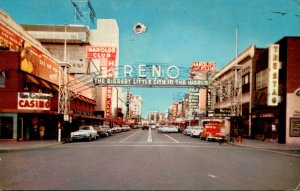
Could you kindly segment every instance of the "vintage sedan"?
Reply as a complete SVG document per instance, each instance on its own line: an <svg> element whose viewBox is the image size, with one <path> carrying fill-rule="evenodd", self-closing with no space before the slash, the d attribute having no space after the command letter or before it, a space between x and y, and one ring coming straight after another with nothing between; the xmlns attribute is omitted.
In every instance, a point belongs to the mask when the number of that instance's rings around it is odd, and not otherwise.
<svg viewBox="0 0 300 191"><path fill-rule="evenodd" d="M71 136L70 139L71 141L80 140L86 140L91 141L92 139L96 140L99 136L97 132L93 127L94 126L84 125L85 126L81 126L78 128L80 129L74 132L71 132Z"/></svg>
<svg viewBox="0 0 300 191"><path fill-rule="evenodd" d="M106 131L100 126L93 126L93 127L97 132L99 137L104 137L108 136Z"/></svg>
<svg viewBox="0 0 300 191"><path fill-rule="evenodd" d="M121 129L122 132L126 131L130 131L131 130L130 126L126 125L123 125L122 124Z"/></svg>
<svg viewBox="0 0 300 191"><path fill-rule="evenodd" d="M177 126L162 126L158 128L157 127L157 132L160 133L178 133L179 127Z"/></svg>
<svg viewBox="0 0 300 191"><path fill-rule="evenodd" d="M105 131L107 136L111 136L113 134L113 130L111 129L109 125L103 125L101 126L104 131Z"/></svg>
<svg viewBox="0 0 300 191"><path fill-rule="evenodd" d="M190 136L191 134L191 132L194 127L192 126L187 126L183 131L182 133L187 136Z"/></svg>
<svg viewBox="0 0 300 191"><path fill-rule="evenodd" d="M143 124L142 129L142 130L146 129L147 131L149 129L149 125L145 124Z"/></svg>
<svg viewBox="0 0 300 191"><path fill-rule="evenodd" d="M121 127L118 125L114 125L112 129L114 133L120 133L121 131Z"/></svg>
<svg viewBox="0 0 300 191"><path fill-rule="evenodd" d="M200 137L200 135L203 130L203 128L199 126L194 126L194 127L191 131L190 136L193 137Z"/></svg>

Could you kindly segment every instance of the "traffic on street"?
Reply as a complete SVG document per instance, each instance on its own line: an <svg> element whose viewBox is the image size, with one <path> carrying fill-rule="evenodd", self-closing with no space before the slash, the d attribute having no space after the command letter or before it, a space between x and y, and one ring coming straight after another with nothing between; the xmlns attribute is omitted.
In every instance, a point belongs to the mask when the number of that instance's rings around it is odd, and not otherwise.
<svg viewBox="0 0 300 191"><path fill-rule="evenodd" d="M1 170L0 177L0 189L53 190L141 190L299 190L300 178L300 156L286 153L267 150L238 147L225 143L221 145L217 142L205 141L195 137L186 136L182 133L162 133L153 128L146 130L139 128L90 141L77 141L46 148L22 151L6 152L0 153L0 166Z"/></svg>
<svg viewBox="0 0 300 191"><path fill-rule="evenodd" d="M36 1L0 0L0 191L5 190L283 190L300 191L300 69L299 65L300 53L300 0L254 1L228 0L100 0L50 0Z"/></svg>

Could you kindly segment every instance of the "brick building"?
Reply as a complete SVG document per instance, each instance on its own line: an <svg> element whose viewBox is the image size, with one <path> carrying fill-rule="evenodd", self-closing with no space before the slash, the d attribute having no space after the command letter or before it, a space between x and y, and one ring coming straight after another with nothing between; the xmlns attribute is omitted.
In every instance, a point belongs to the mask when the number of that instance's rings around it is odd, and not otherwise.
<svg viewBox="0 0 300 191"><path fill-rule="evenodd" d="M60 77L62 73L62 69L57 58L53 57L51 53L21 27L17 24L5 13L0 11L0 26L1 30L0 37L0 98L0 139L29 140L45 138L50 139L57 139L58 123L63 121L63 116L58 113L58 102ZM93 98L92 91L87 90L80 95L75 96L70 101L71 116L72 120L72 127L76 128L79 124L83 122L87 124L96 123L100 123L102 119L93 115L96 102ZM73 89L70 89L74 94L78 86L85 86L79 82Z"/></svg>
<svg viewBox="0 0 300 191"><path fill-rule="evenodd" d="M300 70L300 37L285 37L266 48L257 48L253 45L239 55L217 73L212 80L212 106L216 111L219 110L225 111L231 119L231 132L237 132L241 136L263 140L271 140L286 144L300 143L300 82L298 77Z"/></svg>

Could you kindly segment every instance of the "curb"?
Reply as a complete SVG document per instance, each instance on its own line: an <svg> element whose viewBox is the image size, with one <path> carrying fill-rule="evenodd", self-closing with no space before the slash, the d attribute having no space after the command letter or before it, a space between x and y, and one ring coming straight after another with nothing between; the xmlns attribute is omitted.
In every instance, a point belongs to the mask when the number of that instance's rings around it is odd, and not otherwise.
<svg viewBox="0 0 300 191"><path fill-rule="evenodd" d="M35 150L43 148L52 147L59 145L61 145L64 143L57 143L59 142L51 144L45 145L41 145L31 146L25 147L19 148L21 147L15 148L0 148L0 152L7 152L20 151L24 150L22 151L31 150Z"/></svg>

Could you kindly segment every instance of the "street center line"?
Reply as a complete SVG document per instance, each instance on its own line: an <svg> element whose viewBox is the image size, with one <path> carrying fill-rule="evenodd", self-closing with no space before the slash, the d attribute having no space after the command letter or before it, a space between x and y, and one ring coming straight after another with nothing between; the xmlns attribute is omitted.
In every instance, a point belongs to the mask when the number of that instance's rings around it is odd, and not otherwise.
<svg viewBox="0 0 300 191"><path fill-rule="evenodd" d="M298 191L298 190L300 187L300 182L298 185L294 190L294 191Z"/></svg>
<svg viewBox="0 0 300 191"><path fill-rule="evenodd" d="M151 127L149 127L148 134L148 138L147 142L152 142L152 138Z"/></svg>
<svg viewBox="0 0 300 191"><path fill-rule="evenodd" d="M137 131L137 132L133 134L128 137L125 138L120 141L121 142L123 142L129 139L134 136L138 133L142 131Z"/></svg>
<svg viewBox="0 0 300 191"><path fill-rule="evenodd" d="M170 136L166 134L163 134L166 136L171 139L177 143L178 143L180 142Z"/></svg>

